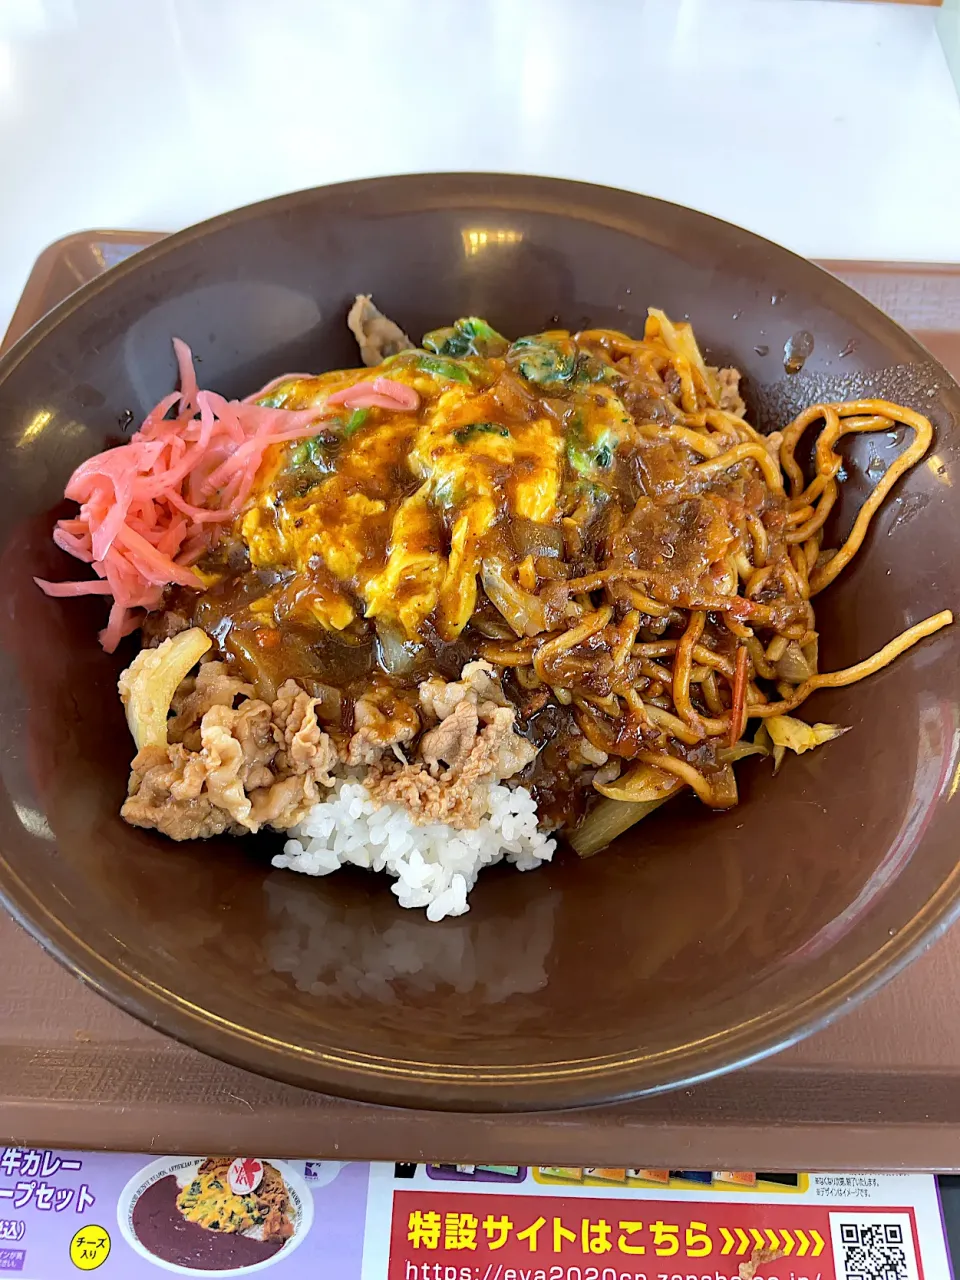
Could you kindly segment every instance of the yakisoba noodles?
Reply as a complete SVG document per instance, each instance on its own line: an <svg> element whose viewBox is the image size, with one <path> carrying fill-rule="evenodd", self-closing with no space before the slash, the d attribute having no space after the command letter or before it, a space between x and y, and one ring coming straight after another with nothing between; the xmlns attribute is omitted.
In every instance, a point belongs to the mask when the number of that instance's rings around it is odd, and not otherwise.
<svg viewBox="0 0 960 1280"><path fill-rule="evenodd" d="M241 403L198 390L188 350L178 343L182 389L161 402L130 442L82 465L66 489L81 511L57 528L60 545L91 564L99 577L77 584L40 584L53 594L103 593L113 600L105 647L139 624L144 647L119 683L137 747L123 817L179 839L274 828L291 834L276 864L321 875L348 861L391 872L401 904L427 907L432 918L462 911L480 866L505 856L524 869L550 856L559 831L584 855L595 852L667 798L687 788L716 810L738 801L734 765L744 755L806 751L844 731L793 715L816 689L859 682L953 620L945 610L905 630L873 655L841 671L820 672L814 600L850 563L888 492L931 446L932 425L917 411L876 399L813 405L780 432L764 435L747 422L736 370L708 367L690 329L651 309L641 340L611 330L551 331L510 342L473 316L425 336L420 349L361 296L348 317L370 369L281 377ZM833 547L825 532L842 483L842 437L902 428L912 437L875 486L845 539ZM797 459L816 436L810 468Z"/></svg>

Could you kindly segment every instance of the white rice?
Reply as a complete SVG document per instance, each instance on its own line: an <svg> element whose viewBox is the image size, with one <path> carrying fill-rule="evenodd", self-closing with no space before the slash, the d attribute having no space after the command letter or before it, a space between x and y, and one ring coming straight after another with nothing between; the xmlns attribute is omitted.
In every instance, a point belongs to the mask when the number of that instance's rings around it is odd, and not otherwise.
<svg viewBox="0 0 960 1280"><path fill-rule="evenodd" d="M496 785L490 787L486 811L476 829L459 831L446 824L416 825L403 807L394 804L376 805L365 787L355 780L338 781L327 800L314 806L304 821L294 828L282 854L273 857L273 866L315 875L327 875L347 863L377 871L384 871L397 879L392 888L403 908L426 908L427 919L434 921L468 912L467 895L476 882L480 870L505 858L523 872L551 859L557 843L538 830L536 806L529 789Z"/></svg>

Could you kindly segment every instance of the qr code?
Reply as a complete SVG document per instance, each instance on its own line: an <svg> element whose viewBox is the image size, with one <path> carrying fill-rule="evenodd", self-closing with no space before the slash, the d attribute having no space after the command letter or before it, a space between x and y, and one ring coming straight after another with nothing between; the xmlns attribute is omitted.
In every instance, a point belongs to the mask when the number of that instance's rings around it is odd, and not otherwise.
<svg viewBox="0 0 960 1280"><path fill-rule="evenodd" d="M835 1213L831 1216L831 1234L838 1280L920 1280L909 1217L905 1214L865 1214L855 1216Z"/></svg>

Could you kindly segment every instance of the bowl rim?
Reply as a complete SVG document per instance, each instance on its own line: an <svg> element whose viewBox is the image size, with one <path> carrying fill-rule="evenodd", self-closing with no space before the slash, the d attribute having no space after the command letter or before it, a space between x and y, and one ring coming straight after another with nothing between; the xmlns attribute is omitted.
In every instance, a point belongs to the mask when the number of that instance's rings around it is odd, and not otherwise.
<svg viewBox="0 0 960 1280"><path fill-rule="evenodd" d="M897 934L851 969L798 1002L659 1053L627 1052L514 1067L437 1065L342 1050L310 1050L256 1032L198 1007L166 988L105 959L58 918L14 871L0 848L0 902L27 932L78 978L119 1008L184 1044L239 1067L293 1085L365 1102L438 1111L533 1112L607 1105L687 1087L767 1058L830 1024L855 1001L867 997L898 974L960 916L960 862ZM829 271L764 237L699 210L620 188L520 173L453 171L396 174L307 188L242 206L171 233L84 285L39 320L0 357L0 385L24 358L69 316L121 280L209 234L311 204L349 205L356 198L410 194L410 211L473 205L569 216L579 212L590 221L636 234L644 209L666 211L725 228L753 246L820 276L829 293L855 301L860 323L869 318L936 367L942 388L960 398L958 383L916 338ZM600 202L629 205L624 218L616 218Z"/></svg>

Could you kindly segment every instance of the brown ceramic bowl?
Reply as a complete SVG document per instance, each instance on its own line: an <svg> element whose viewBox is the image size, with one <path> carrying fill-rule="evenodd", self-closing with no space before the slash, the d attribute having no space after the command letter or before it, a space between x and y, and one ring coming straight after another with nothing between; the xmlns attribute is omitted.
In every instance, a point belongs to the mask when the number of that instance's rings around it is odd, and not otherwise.
<svg viewBox="0 0 960 1280"><path fill-rule="evenodd" d="M78 291L0 360L4 609L2 613L0 890L8 907L50 951L122 1008L203 1050L271 1076L356 1098L441 1109L534 1109L588 1104L676 1086L745 1063L798 1039L892 976L956 915L960 627L937 634L869 682L814 697L812 716L854 727L826 749L789 760L776 779L762 761L743 764L741 807L718 816L690 801L673 802L590 862L566 853L540 872L485 871L466 917L436 925L398 908L385 880L351 870L320 880L269 869L277 839L223 840L183 847L126 826L117 818L132 750L114 687L119 662L97 648L103 602L49 601L32 584L33 573L63 579L77 569L49 541L65 480L75 465L115 437L125 409L139 416L174 384L170 335L182 335L200 357L203 384L238 396L284 370L356 363L343 315L354 293L367 290L413 334L473 312L513 335L555 324L612 326L639 333L648 303L693 320L710 359L744 369L751 412L768 427L817 399L880 393L931 413L938 429L936 455L898 486L852 569L817 602L825 667L850 664L922 617L958 603L960 552L956 506L960 389L905 332L833 277L778 247L699 213L615 190L523 177L444 175L384 179L305 192L239 211L171 237ZM876 468L898 446L884 436L854 442L839 524L848 527ZM799 329L815 335L805 372L788 379L781 366L784 342Z"/></svg>

